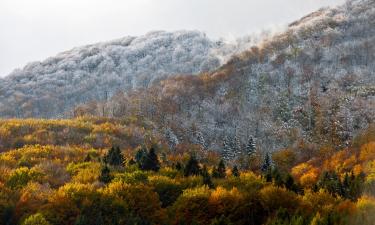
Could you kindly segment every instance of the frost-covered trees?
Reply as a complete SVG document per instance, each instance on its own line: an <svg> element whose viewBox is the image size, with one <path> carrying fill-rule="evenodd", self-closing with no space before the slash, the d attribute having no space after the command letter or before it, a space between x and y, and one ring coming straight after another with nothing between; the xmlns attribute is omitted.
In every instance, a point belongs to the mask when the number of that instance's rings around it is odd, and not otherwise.
<svg viewBox="0 0 375 225"><path fill-rule="evenodd" d="M195 74L210 71L217 68L233 54L243 49L246 44L236 45L225 43L219 44L207 38L205 34L197 31L161 32L151 32L145 35L137 37L127 37L117 40L80 47L64 52L40 62L30 63L21 70L16 70L4 79L0 79L0 88L3 92L0 96L0 116L17 117L31 116L36 117L53 117L64 116L67 111L80 104L94 100L99 101L105 101L120 90L126 92L134 88L147 88L152 84L171 76L178 74Z"/></svg>
<svg viewBox="0 0 375 225"><path fill-rule="evenodd" d="M165 137L168 142L169 147L172 149L174 149L179 143L178 137L176 136L172 130L173 129L167 128L169 129L166 129L165 133Z"/></svg>
<svg viewBox="0 0 375 225"><path fill-rule="evenodd" d="M249 156L253 156L256 152L256 144L254 139L253 136L250 136L248 140L248 142L245 149L246 150L246 154Z"/></svg>
<svg viewBox="0 0 375 225"><path fill-rule="evenodd" d="M225 136L223 141L223 145L222 154L224 160L228 161L234 158L235 155L234 150L232 146L232 144L229 137L227 136Z"/></svg>

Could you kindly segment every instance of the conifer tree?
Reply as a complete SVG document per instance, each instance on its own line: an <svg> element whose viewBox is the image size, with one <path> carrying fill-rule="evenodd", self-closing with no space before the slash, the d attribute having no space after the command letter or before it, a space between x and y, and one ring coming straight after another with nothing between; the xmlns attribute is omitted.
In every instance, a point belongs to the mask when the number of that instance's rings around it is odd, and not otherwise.
<svg viewBox="0 0 375 225"><path fill-rule="evenodd" d="M228 161L234 158L234 151L232 147L232 145L229 138L226 135L224 138L223 145L223 149L222 153L223 157L224 160Z"/></svg>
<svg viewBox="0 0 375 225"><path fill-rule="evenodd" d="M160 168L160 163L158 159L158 157L156 153L154 148L152 147L151 147L148 153L149 154L143 155L143 156L140 161L140 168L143 170L147 170L158 171Z"/></svg>
<svg viewBox="0 0 375 225"><path fill-rule="evenodd" d="M182 169L182 166L180 162L177 162L175 166L175 169L179 171Z"/></svg>
<svg viewBox="0 0 375 225"><path fill-rule="evenodd" d="M254 138L251 136L250 135L248 142L246 146L246 154L249 156L251 156L255 154L256 152L256 144Z"/></svg>
<svg viewBox="0 0 375 225"><path fill-rule="evenodd" d="M240 173L237 167L238 166L234 166L232 170L232 175L236 177L239 177L240 175Z"/></svg>
<svg viewBox="0 0 375 225"><path fill-rule="evenodd" d="M242 152L241 144L240 140L237 135L238 134L235 134L232 145L232 149L233 149L234 156L239 156Z"/></svg>
<svg viewBox="0 0 375 225"><path fill-rule="evenodd" d="M216 169L215 173L213 173L213 176L216 178L225 178L226 174L226 169L225 164L223 160L220 160L220 161L217 168L214 168L214 170Z"/></svg>
<svg viewBox="0 0 375 225"><path fill-rule="evenodd" d="M104 162L110 165L115 166L120 166L122 165L124 160L120 149L117 145L116 147L111 147L111 148L105 156L104 158Z"/></svg>
<svg viewBox="0 0 375 225"><path fill-rule="evenodd" d="M99 178L100 181L104 183L109 183L112 179L111 175L110 174L110 170L108 166L106 165L105 165L101 167L101 172Z"/></svg>
<svg viewBox="0 0 375 225"><path fill-rule="evenodd" d="M264 160L261 166L261 170L264 172L265 172L271 169L272 167L272 163L271 158L268 152L267 152L265 156Z"/></svg>
<svg viewBox="0 0 375 225"><path fill-rule="evenodd" d="M198 162L195 156L191 155L188 162L187 163L184 170L184 175L186 176L195 175L199 175L200 173L200 167Z"/></svg>
<svg viewBox="0 0 375 225"><path fill-rule="evenodd" d="M147 150L145 146L143 146L136 152L135 159L136 163L140 164L142 158L147 154Z"/></svg>

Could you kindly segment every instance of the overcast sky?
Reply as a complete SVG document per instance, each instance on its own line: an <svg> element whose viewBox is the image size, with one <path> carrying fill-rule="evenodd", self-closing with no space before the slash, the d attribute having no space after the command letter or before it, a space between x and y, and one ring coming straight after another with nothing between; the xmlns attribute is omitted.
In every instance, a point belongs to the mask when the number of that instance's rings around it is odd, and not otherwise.
<svg viewBox="0 0 375 225"><path fill-rule="evenodd" d="M336 5L344 2L346 0L0 0L0 76L4 76L10 73L13 69L23 67L27 62L41 60L73 47L103 41L114 39L129 35L131 36L144 34L152 30L165 30L169 31L187 29L200 30L206 32L209 37L216 38L221 37L230 38L237 37L264 29L270 29L282 26L297 19L306 14L322 7Z"/></svg>

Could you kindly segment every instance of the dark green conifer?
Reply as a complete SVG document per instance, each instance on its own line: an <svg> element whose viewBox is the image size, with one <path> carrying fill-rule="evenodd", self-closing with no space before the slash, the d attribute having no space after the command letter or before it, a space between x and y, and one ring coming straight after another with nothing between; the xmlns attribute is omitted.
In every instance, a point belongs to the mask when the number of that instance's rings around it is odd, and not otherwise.
<svg viewBox="0 0 375 225"><path fill-rule="evenodd" d="M240 173L237 167L238 166L234 166L232 170L232 175L236 177L239 177L240 175Z"/></svg>
<svg viewBox="0 0 375 225"><path fill-rule="evenodd" d="M100 181L104 183L109 183L112 179L111 175L110 174L110 170L108 166L106 165L105 165L101 167L101 172L99 178Z"/></svg>
<svg viewBox="0 0 375 225"><path fill-rule="evenodd" d="M116 147L112 147L105 156L104 158L104 162L110 165L115 166L119 166L123 165L124 159L121 152L120 148L117 145Z"/></svg>
<svg viewBox="0 0 375 225"><path fill-rule="evenodd" d="M184 171L184 175L186 176L195 175L199 175L200 173L200 167L198 162L195 156L191 155L189 160L186 165Z"/></svg>

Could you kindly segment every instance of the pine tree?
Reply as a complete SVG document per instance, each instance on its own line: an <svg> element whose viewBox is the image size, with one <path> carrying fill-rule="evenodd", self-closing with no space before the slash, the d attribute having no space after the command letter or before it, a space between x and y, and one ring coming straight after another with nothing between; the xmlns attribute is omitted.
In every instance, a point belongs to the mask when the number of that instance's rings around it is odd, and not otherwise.
<svg viewBox="0 0 375 225"><path fill-rule="evenodd" d="M220 160L220 161L217 168L213 168L216 169L215 173L213 173L213 176L216 178L225 178L226 174L226 170L225 165L223 160Z"/></svg>
<svg viewBox="0 0 375 225"><path fill-rule="evenodd" d="M160 168L160 163L158 159L158 157L156 153L154 148L152 147L151 147L147 155L143 155L142 159L140 161L140 168L143 170L147 170L158 171Z"/></svg>
<svg viewBox="0 0 375 225"><path fill-rule="evenodd" d="M271 170L272 166L272 163L271 158L268 152L267 152L265 156L264 160L261 166L261 170L264 172L268 172L267 171Z"/></svg>
<svg viewBox="0 0 375 225"><path fill-rule="evenodd" d="M240 175L240 173L237 167L238 166L234 166L232 170L232 175L235 177L239 177Z"/></svg>
<svg viewBox="0 0 375 225"><path fill-rule="evenodd" d="M180 162L177 162L175 166L175 169L179 171L182 169L182 166Z"/></svg>
<svg viewBox="0 0 375 225"><path fill-rule="evenodd" d="M165 137L168 142L168 144L170 148L171 149L175 149L175 148L179 143L178 137L176 136L172 130L173 129L167 128L169 129L166 129L165 133Z"/></svg>
<svg viewBox="0 0 375 225"><path fill-rule="evenodd" d="M115 166L120 166L122 165L124 160L122 155L121 152L120 148L117 145L116 147L112 147L105 156L104 158L104 162L110 165Z"/></svg>
<svg viewBox="0 0 375 225"><path fill-rule="evenodd" d="M200 147L201 145L203 149L207 149L207 145L204 138L202 133L199 131L197 131L195 136L197 137L195 137L196 141L195 139L196 144L200 145Z"/></svg>
<svg viewBox="0 0 375 225"><path fill-rule="evenodd" d="M110 174L110 170L108 166L107 165L103 165L105 166L102 166L100 176L99 175L99 180L104 183L109 183L112 179L111 175Z"/></svg>
<svg viewBox="0 0 375 225"><path fill-rule="evenodd" d="M209 188L213 188L214 186L212 182L211 177L208 172L207 167L204 165L201 173L203 178L203 184L208 186Z"/></svg>
<svg viewBox="0 0 375 225"><path fill-rule="evenodd" d="M246 151L247 155L251 156L255 154L256 152L256 144L254 139L251 135L246 146Z"/></svg>
<svg viewBox="0 0 375 225"><path fill-rule="evenodd" d="M140 164L142 158L146 155L147 155L147 150L145 146L141 146L143 147L141 148L136 152L135 159L136 163Z"/></svg>
<svg viewBox="0 0 375 225"><path fill-rule="evenodd" d="M239 156L242 152L241 144L240 140L237 135L238 134L235 134L232 145L233 153L234 151L234 156Z"/></svg>
<svg viewBox="0 0 375 225"><path fill-rule="evenodd" d="M200 167L198 162L195 156L191 155L189 160L186 165L184 171L184 175L186 176L195 175L199 175L200 173Z"/></svg>
<svg viewBox="0 0 375 225"><path fill-rule="evenodd" d="M234 158L234 151L232 147L232 145L228 137L226 136L224 137L223 146L223 153L222 151L223 159L227 161L228 161Z"/></svg>

